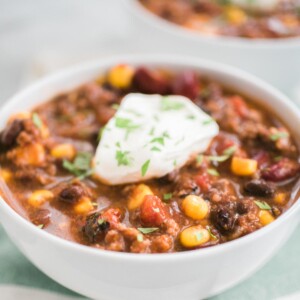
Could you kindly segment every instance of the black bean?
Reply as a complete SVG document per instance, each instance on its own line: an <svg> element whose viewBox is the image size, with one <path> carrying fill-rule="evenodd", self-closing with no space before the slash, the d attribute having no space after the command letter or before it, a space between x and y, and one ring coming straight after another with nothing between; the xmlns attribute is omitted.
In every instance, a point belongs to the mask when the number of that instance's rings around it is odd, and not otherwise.
<svg viewBox="0 0 300 300"><path fill-rule="evenodd" d="M64 188L59 194L59 200L66 203L73 204L77 202L85 193L84 189L82 186L78 185L71 185L71 186Z"/></svg>
<svg viewBox="0 0 300 300"><path fill-rule="evenodd" d="M245 192L251 195L255 196L264 197L268 197L273 195L275 191L275 187L274 184L265 181L261 179L255 179L246 183L244 187Z"/></svg>
<svg viewBox="0 0 300 300"><path fill-rule="evenodd" d="M101 214L99 213L95 213L90 215L86 218L85 224L82 229L83 232L90 242L96 242L98 238L103 237L103 233L107 231L108 230L110 226L109 222L101 218Z"/></svg>
<svg viewBox="0 0 300 300"><path fill-rule="evenodd" d="M13 146L13 145L16 141L17 138L20 133L24 128L23 123L23 122L24 121L16 119L18 120L15 120L6 126L6 127L2 132L0 136L0 143L5 146L8 147Z"/></svg>
<svg viewBox="0 0 300 300"><path fill-rule="evenodd" d="M233 203L227 202L229 203L223 204L219 204L212 210L211 217L212 222L218 230L219 229L222 233L226 234L232 232L234 229L237 218L236 207L237 206Z"/></svg>

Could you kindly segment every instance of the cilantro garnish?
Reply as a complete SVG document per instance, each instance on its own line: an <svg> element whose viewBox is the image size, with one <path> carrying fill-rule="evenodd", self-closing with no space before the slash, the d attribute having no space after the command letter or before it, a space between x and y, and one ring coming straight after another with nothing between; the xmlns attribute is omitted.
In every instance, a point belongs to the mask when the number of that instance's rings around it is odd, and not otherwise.
<svg viewBox="0 0 300 300"><path fill-rule="evenodd" d="M212 238L217 239L217 238L212 232L210 227L208 226L206 226L206 228Z"/></svg>
<svg viewBox="0 0 300 300"><path fill-rule="evenodd" d="M166 201L170 200L172 198L173 194L171 193L167 193L163 195L163 200Z"/></svg>
<svg viewBox="0 0 300 300"><path fill-rule="evenodd" d="M214 123L214 119L210 118L211 119L204 120L202 123L202 125L208 125L212 123L213 121Z"/></svg>
<svg viewBox="0 0 300 300"><path fill-rule="evenodd" d="M133 123L132 120L131 120L127 118L123 118L117 117L115 120L115 124L117 128L120 128L125 130L126 131L126 135L125 138L127 139L129 135L132 131L137 129L140 128L140 125L136 124Z"/></svg>
<svg viewBox="0 0 300 300"><path fill-rule="evenodd" d="M132 158L131 156L130 158L130 152L128 151L117 150L116 152L115 159L117 160L118 166L124 165L125 166L129 166L131 163L133 159Z"/></svg>
<svg viewBox="0 0 300 300"><path fill-rule="evenodd" d="M254 201L255 203L260 209L265 210L269 210L273 209L271 207L267 202L263 201Z"/></svg>
<svg viewBox="0 0 300 300"><path fill-rule="evenodd" d="M276 141L282 138L286 138L290 135L286 132L278 132L270 135L270 138L272 141Z"/></svg>
<svg viewBox="0 0 300 300"><path fill-rule="evenodd" d="M160 150L159 148L155 146L150 149L150 150L154 152L161 152L161 148Z"/></svg>
<svg viewBox="0 0 300 300"><path fill-rule="evenodd" d="M35 126L39 129L41 129L43 125L43 123L38 114L37 113L33 113L32 116L32 120Z"/></svg>
<svg viewBox="0 0 300 300"><path fill-rule="evenodd" d="M210 175L215 176L220 176L220 175L217 170L210 168L211 169L207 169L207 173Z"/></svg>
<svg viewBox="0 0 300 300"><path fill-rule="evenodd" d="M223 151L223 155L231 156L232 155L236 152L237 148L236 150L236 146L232 146L227 148Z"/></svg>
<svg viewBox="0 0 300 300"><path fill-rule="evenodd" d="M141 170L141 175L144 176L145 176L148 170L150 163L150 159L148 160L142 165Z"/></svg>
<svg viewBox="0 0 300 300"><path fill-rule="evenodd" d="M137 237L137 241L139 242L143 242L143 235L142 234L138 234Z"/></svg>
<svg viewBox="0 0 300 300"><path fill-rule="evenodd" d="M150 142L151 143L158 143L164 146L165 141L164 143L164 137L155 137L157 138L153 138Z"/></svg>
<svg viewBox="0 0 300 300"><path fill-rule="evenodd" d="M146 234L152 233L158 230L160 228L155 227L149 228L145 228L139 227L141 228L137 228L141 233Z"/></svg>
<svg viewBox="0 0 300 300"><path fill-rule="evenodd" d="M161 102L161 109L162 111L179 110L183 108L184 108L184 104L173 100L170 100L169 97L163 97L162 101Z"/></svg>
<svg viewBox="0 0 300 300"><path fill-rule="evenodd" d="M92 154L88 152L78 152L77 156L76 157L73 162L71 162L67 160L63 160L63 167L67 170L75 175L80 179L84 179L84 178L89 176L93 174L93 169L91 169L91 166Z"/></svg>

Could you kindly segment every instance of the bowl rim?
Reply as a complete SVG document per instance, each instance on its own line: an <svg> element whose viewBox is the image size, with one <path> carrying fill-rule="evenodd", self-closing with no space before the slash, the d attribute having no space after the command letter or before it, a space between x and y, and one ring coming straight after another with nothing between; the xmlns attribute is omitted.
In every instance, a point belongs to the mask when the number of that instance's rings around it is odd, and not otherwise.
<svg viewBox="0 0 300 300"><path fill-rule="evenodd" d="M188 39L194 42L201 42L221 47L222 46L239 48L262 49L284 49L289 48L300 47L300 37L294 37L271 39L252 39L240 37L235 37L219 35L213 36L205 35L195 30L190 30L183 27L174 23L168 21L160 17L146 9L138 0L122 0L124 4L128 9L132 13L141 20L151 26L178 37Z"/></svg>
<svg viewBox="0 0 300 300"><path fill-rule="evenodd" d="M176 55L167 55L143 54L139 55L114 56L80 64L44 77L15 95L3 104L0 111L0 116L12 107L17 105L24 97L41 90L54 83L69 77L71 78L77 75L99 67L99 73L108 67L122 62L126 62L139 65L144 63L150 65L168 64L178 68L189 67L194 66L195 69L205 69L208 71L214 72L224 77L227 75L233 77L240 82L244 81L253 85L266 92L278 102L287 107L289 111L298 115L300 120L300 111L297 106L290 101L286 96L269 84L251 74L234 67L228 65L207 60ZM145 254L141 254L122 252L115 252L106 250L98 249L67 240L40 229L20 215L0 196L0 209L11 219L13 223L17 223L40 238L55 243L59 246L67 249L71 251L79 251L83 254L92 255L114 260L118 262L126 259L135 262L146 262L150 264L155 262L164 263L181 260L193 260L199 257L203 257L217 254L221 252L228 252L233 248L248 244L257 239L272 231L279 226L293 215L300 212L300 199L296 200L294 204L276 220L270 224L250 234L228 242L210 247L194 250L180 252L156 254L149 253Z"/></svg>

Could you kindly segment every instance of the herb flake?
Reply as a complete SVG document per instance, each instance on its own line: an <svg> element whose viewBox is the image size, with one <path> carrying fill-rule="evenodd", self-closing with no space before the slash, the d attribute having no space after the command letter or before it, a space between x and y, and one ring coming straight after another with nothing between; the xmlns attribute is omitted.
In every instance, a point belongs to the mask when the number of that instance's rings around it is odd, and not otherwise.
<svg viewBox="0 0 300 300"><path fill-rule="evenodd" d="M43 123L41 119L37 113L33 113L32 116L32 120L34 124L38 129L42 129L43 125Z"/></svg>
<svg viewBox="0 0 300 300"><path fill-rule="evenodd" d="M148 170L150 163L151 160L150 159L148 160L142 165L141 170L141 175L144 177L146 174Z"/></svg>
<svg viewBox="0 0 300 300"><path fill-rule="evenodd" d="M271 207L267 202L263 201L254 201L255 203L260 209L265 210L269 210L273 209Z"/></svg>
<svg viewBox="0 0 300 300"><path fill-rule="evenodd" d="M140 227L141 228L137 228L141 233L146 234L152 233L160 229L157 227L146 228Z"/></svg>

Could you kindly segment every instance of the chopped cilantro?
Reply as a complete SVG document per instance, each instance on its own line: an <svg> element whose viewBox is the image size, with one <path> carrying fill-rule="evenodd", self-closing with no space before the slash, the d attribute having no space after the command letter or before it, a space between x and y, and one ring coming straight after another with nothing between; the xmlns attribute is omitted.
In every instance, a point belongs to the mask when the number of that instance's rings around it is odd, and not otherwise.
<svg viewBox="0 0 300 300"><path fill-rule="evenodd" d="M207 168L207 173L210 175L215 176L219 176L220 175L217 170L210 168L208 170Z"/></svg>
<svg viewBox="0 0 300 300"><path fill-rule="evenodd" d="M167 193L163 195L163 200L166 201L170 200L172 198L173 194L171 193Z"/></svg>
<svg viewBox="0 0 300 300"><path fill-rule="evenodd" d="M141 175L144 176L145 176L148 170L150 163L150 159L148 160L142 165L141 170Z"/></svg>
<svg viewBox="0 0 300 300"><path fill-rule="evenodd" d="M117 150L116 152L115 159L117 160L118 166L122 166L121 165L125 166L129 166L131 163L133 159L130 156L130 152L128 151Z"/></svg>
<svg viewBox="0 0 300 300"><path fill-rule="evenodd" d="M211 161L219 162L223 162L227 160L229 157L228 155L223 155L221 156L208 156L208 159Z"/></svg>
<svg viewBox="0 0 300 300"><path fill-rule="evenodd" d="M286 138L290 135L286 132L278 132L270 135L270 138L272 141L276 141L282 138Z"/></svg>
<svg viewBox="0 0 300 300"><path fill-rule="evenodd" d="M165 141L164 143L164 137L155 137L157 138L153 138L150 142L151 143L158 143L164 146Z"/></svg>
<svg viewBox="0 0 300 300"><path fill-rule="evenodd" d="M272 209L268 203L264 201L254 201L255 203L260 209L265 210L270 210Z"/></svg>
<svg viewBox="0 0 300 300"><path fill-rule="evenodd" d="M119 104L115 103L111 105L111 109L112 108L116 110L118 110L120 106Z"/></svg>
<svg viewBox="0 0 300 300"><path fill-rule="evenodd" d="M154 152L161 152L161 148L160 150L159 148L155 146L150 149L150 150Z"/></svg>
<svg viewBox="0 0 300 300"><path fill-rule="evenodd" d="M212 238L217 239L217 238L212 232L210 227L208 226L206 226L206 228Z"/></svg>
<svg viewBox="0 0 300 300"><path fill-rule="evenodd" d="M146 234L152 233L158 230L160 228L155 227L149 228L145 228L139 227L141 228L137 228L141 233Z"/></svg>
<svg viewBox="0 0 300 300"><path fill-rule="evenodd" d="M237 148L236 150L236 146L231 146L227 148L223 151L223 155L231 156L232 155L236 152Z"/></svg>
<svg viewBox="0 0 300 300"><path fill-rule="evenodd" d="M203 121L202 124L204 125L208 125L212 123L213 121L214 123L214 119L210 118L208 119Z"/></svg>
<svg viewBox="0 0 300 300"><path fill-rule="evenodd" d="M33 113L32 116L32 120L35 126L39 129L41 129L43 125L43 123L38 114L37 113Z"/></svg>
<svg viewBox="0 0 300 300"><path fill-rule="evenodd" d="M138 234L137 237L137 241L139 242L143 242L143 235L142 234Z"/></svg>
<svg viewBox="0 0 300 300"><path fill-rule="evenodd" d="M43 229L44 228L44 224L40 224L36 226L40 229Z"/></svg>
<svg viewBox="0 0 300 300"><path fill-rule="evenodd" d="M170 100L169 97L166 96L165 98L164 96L161 102L161 109L162 111L179 110L183 108L184 106L184 104L173 100Z"/></svg>
<svg viewBox="0 0 300 300"><path fill-rule="evenodd" d="M197 156L196 159L197 164L200 165L202 164L204 158L205 157L201 154Z"/></svg>
<svg viewBox="0 0 300 300"><path fill-rule="evenodd" d="M115 124L117 128L120 128L125 130L126 131L126 135L125 138L127 139L130 133L134 130L140 128L140 125L136 124L133 123L132 120L131 120L127 118L123 118L117 117L115 120Z"/></svg>
<svg viewBox="0 0 300 300"><path fill-rule="evenodd" d="M78 152L77 156L76 157L73 162L71 162L67 160L63 160L63 167L67 170L75 175L80 179L84 179L84 178L89 176L92 175L93 171L91 168L92 153L88 152Z"/></svg>

